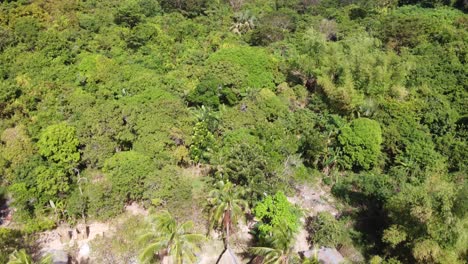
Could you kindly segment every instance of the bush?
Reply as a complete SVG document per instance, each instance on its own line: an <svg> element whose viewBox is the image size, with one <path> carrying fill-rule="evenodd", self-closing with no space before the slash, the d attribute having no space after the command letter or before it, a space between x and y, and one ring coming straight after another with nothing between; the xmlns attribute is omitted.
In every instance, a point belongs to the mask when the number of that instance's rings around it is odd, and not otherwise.
<svg viewBox="0 0 468 264"><path fill-rule="evenodd" d="M348 238L347 229L343 223L337 220L336 220L334 216L327 212L320 212L314 217L309 220L307 226L311 243L318 247L324 246L325 247L337 247L344 244Z"/></svg>
<svg viewBox="0 0 468 264"><path fill-rule="evenodd" d="M112 190L111 184L104 179L99 182L87 185L84 192L86 196L89 201L87 211L88 215L93 218L105 220L117 215L124 210L125 201L121 200L121 197L117 196Z"/></svg>
<svg viewBox="0 0 468 264"><path fill-rule="evenodd" d="M127 26L132 28L136 26L143 18L142 14L143 10L139 4L138 1L134 0L128 0L123 3L117 10L117 11L114 16L115 18L115 23L121 25Z"/></svg>
<svg viewBox="0 0 468 264"><path fill-rule="evenodd" d="M160 3L164 10L168 10L169 11L175 9L175 10L179 10L180 12L189 16L193 16L198 15L206 8L208 4L208 0L180 0L176 1L170 0L161 0Z"/></svg>
<svg viewBox="0 0 468 264"><path fill-rule="evenodd" d="M277 60L262 49L253 47L243 46L241 47L235 47L222 49L210 56L207 62L208 65L213 65L225 62L231 63L235 67L241 70L246 77L242 84L242 88L247 91L248 88L257 90L263 88L274 89L277 84L282 82L284 78L279 71L279 66Z"/></svg>
<svg viewBox="0 0 468 264"><path fill-rule="evenodd" d="M365 118L359 118L354 120L348 125L343 128L338 138L343 152L343 157L345 168L370 169L375 165L380 154L380 150L382 141L382 134L380 126L378 122Z"/></svg>
<svg viewBox="0 0 468 264"><path fill-rule="evenodd" d="M154 172L155 168L154 163L149 158L144 155L134 151L126 151L124 152L119 152L105 162L103 169L109 182L112 187L112 192L117 196L119 200L124 202L128 201L141 199L144 191L144 184L145 178Z"/></svg>
<svg viewBox="0 0 468 264"><path fill-rule="evenodd" d="M183 212L191 206L192 190L191 179L184 175L182 173L180 168L173 166L167 166L162 169L155 172L149 177L146 180L144 186L145 190L144 194L144 198L149 201L154 205L169 208L176 213L184 214Z"/></svg>
<svg viewBox="0 0 468 264"><path fill-rule="evenodd" d="M13 253L14 251L24 247L26 246L24 241L22 232L18 230L8 228L0 227L0 263L7 263L9 254Z"/></svg>
<svg viewBox="0 0 468 264"><path fill-rule="evenodd" d="M300 221L301 211L287 200L287 198L283 192L278 192L273 196L268 196L256 205L253 211L254 211L255 216L259 221L258 229L260 233L258 238L263 239L271 235L274 229L278 228L279 225L286 225L286 228L292 233L296 233L300 226Z"/></svg>
<svg viewBox="0 0 468 264"><path fill-rule="evenodd" d="M52 125L46 128L42 133L37 144L39 149L39 153L48 159L53 162L68 164L78 162L80 158L80 153L78 152L78 148L79 142L76 136L76 130L74 127L70 126L65 123L59 123L61 124Z"/></svg>

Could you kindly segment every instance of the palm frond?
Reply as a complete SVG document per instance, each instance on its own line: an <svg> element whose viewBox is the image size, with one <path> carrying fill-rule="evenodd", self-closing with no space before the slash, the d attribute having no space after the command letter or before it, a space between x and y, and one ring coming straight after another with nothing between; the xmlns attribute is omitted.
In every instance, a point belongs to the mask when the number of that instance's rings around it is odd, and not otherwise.
<svg viewBox="0 0 468 264"><path fill-rule="evenodd" d="M9 264L33 264L33 261L30 255L23 249L19 250L21 251L15 251L9 255L9 261L6 263Z"/></svg>
<svg viewBox="0 0 468 264"><path fill-rule="evenodd" d="M151 217L151 230L143 235L141 239L143 241L149 241L153 242L142 250L139 256L140 261L146 261L151 260L154 255L158 253L157 251L164 249L167 249L167 253L173 263L188 263L197 258L193 253L198 251L200 244L205 239L204 235L191 233L194 223L190 221L178 224L175 218L167 211L164 211L159 214Z"/></svg>
<svg viewBox="0 0 468 264"><path fill-rule="evenodd" d="M49 254L47 255L42 258L41 259L39 262L39 264L52 264L53 260L53 259L52 255Z"/></svg>
<svg viewBox="0 0 468 264"><path fill-rule="evenodd" d="M158 242L154 243L153 243L145 247L141 252L139 256L139 260L143 262L147 262L147 261L152 259L157 253L160 250L164 248L164 246L162 243Z"/></svg>

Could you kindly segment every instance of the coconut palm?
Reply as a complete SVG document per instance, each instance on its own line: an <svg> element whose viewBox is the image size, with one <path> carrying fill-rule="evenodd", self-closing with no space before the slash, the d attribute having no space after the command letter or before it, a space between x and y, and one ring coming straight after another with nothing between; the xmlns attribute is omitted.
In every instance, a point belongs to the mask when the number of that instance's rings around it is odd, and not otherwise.
<svg viewBox="0 0 468 264"><path fill-rule="evenodd" d="M248 207L247 201L242 198L246 192L243 188L237 187L232 183L228 181L227 182L221 181L216 184L215 188L209 194L209 198L208 200L210 208L210 230L214 228L220 228L223 232L225 247L226 249L228 247L229 239L233 225L237 225L239 219L243 217Z"/></svg>
<svg viewBox="0 0 468 264"><path fill-rule="evenodd" d="M266 246L258 247L254 247L250 248L250 252L255 255L264 258L262 263L267 264L288 264L290 260L297 256L293 250L293 246L295 239L296 234L289 228L288 229L286 224L282 224L273 230L270 238L266 242Z"/></svg>
<svg viewBox="0 0 468 264"><path fill-rule="evenodd" d="M194 263L196 260L196 254L200 249L200 243L206 238L200 234L191 233L193 226L193 222L188 221L178 225L177 221L168 211L164 211L158 214L150 216L150 225L151 229L146 233L140 237L140 241L148 244L141 252L139 258L144 263L150 262L157 256L161 261L170 260L170 263L175 263L179 264L186 263Z"/></svg>
<svg viewBox="0 0 468 264"><path fill-rule="evenodd" d="M10 254L8 263L6 264L33 264L35 263L30 255L23 249L19 250L21 251L16 251L11 254ZM52 257L49 255L40 260L40 261L36 263L40 264L48 264L52 263Z"/></svg>

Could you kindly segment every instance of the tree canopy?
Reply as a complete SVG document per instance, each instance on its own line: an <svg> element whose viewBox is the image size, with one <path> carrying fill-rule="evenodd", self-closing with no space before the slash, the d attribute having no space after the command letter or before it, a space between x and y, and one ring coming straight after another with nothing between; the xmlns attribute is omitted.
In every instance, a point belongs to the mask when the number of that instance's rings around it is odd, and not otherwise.
<svg viewBox="0 0 468 264"><path fill-rule="evenodd" d="M310 234L309 245L337 247L349 261L372 263L464 263L467 257L467 189L468 131L467 2L460 0L254 0L109 0L105 1L45 0L0 0L0 209L0 224L7 220L15 230L0 229L0 263L6 262L13 252L23 259L36 261L35 243L28 240L39 232L61 225L93 221L116 222L129 206L137 204L146 210L170 211L171 231L154 233L147 246L177 233L181 241L190 242L185 234L206 233L210 223L226 237L236 233L238 219L245 218L253 240L244 243L245 256L271 262L306 261L296 254L292 241L300 229ZM148 261L158 261L161 249L174 247L168 243L163 247L150 248ZM323 201L333 205L335 216L316 212ZM182 252L172 256L179 261L197 261L195 255ZM185 244L196 250L199 242ZM313 207L302 215L302 207Z"/></svg>

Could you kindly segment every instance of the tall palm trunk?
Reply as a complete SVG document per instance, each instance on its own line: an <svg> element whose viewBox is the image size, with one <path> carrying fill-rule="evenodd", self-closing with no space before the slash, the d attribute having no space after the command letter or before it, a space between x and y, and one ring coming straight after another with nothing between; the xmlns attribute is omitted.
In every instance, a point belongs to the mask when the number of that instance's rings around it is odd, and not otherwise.
<svg viewBox="0 0 468 264"><path fill-rule="evenodd" d="M225 239L224 237L225 248L227 248L229 243L230 232L231 222L231 210L229 209L225 211L223 219L223 224L225 228Z"/></svg>
<svg viewBox="0 0 468 264"><path fill-rule="evenodd" d="M169 252L169 248L165 248L160 251L158 255L159 255L159 260L162 262L160 263L166 264L170 263Z"/></svg>

